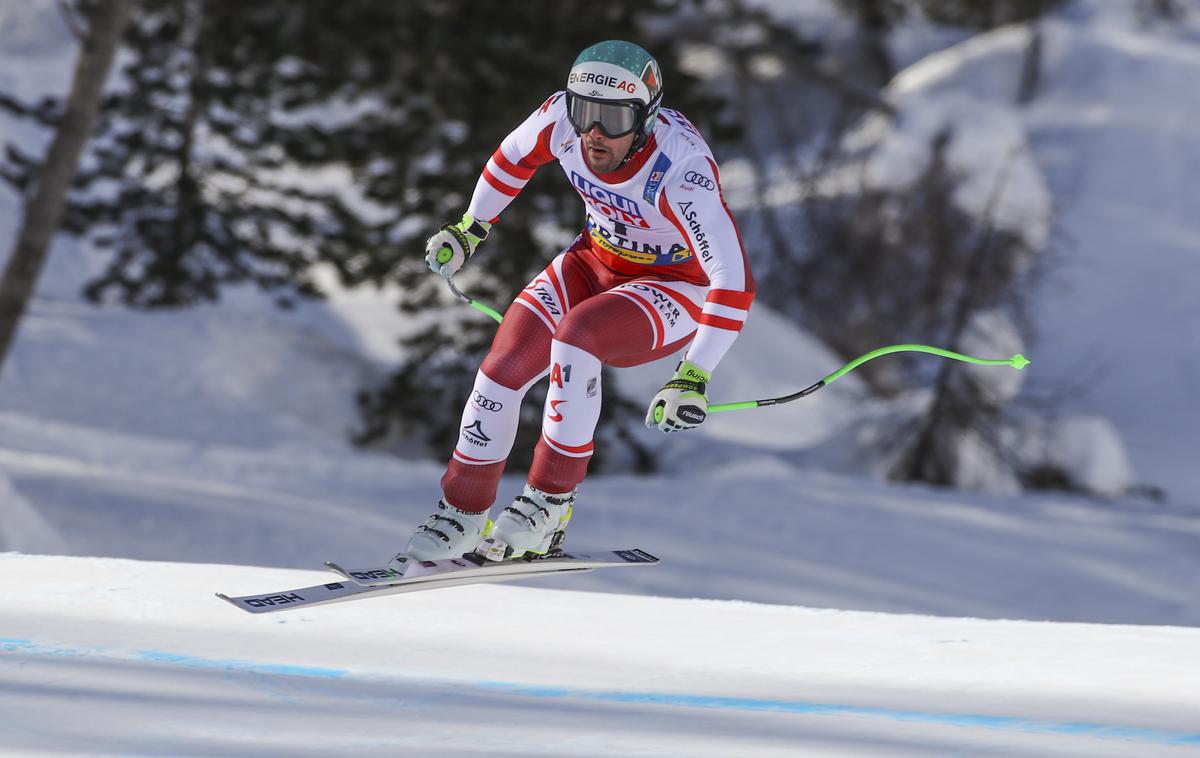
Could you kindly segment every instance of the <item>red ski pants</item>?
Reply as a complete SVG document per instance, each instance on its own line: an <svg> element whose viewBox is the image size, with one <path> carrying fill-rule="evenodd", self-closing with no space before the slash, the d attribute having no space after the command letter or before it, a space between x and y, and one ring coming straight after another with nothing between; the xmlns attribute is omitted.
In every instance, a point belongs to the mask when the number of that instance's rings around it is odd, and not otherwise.
<svg viewBox="0 0 1200 758"><path fill-rule="evenodd" d="M694 336L706 292L704 287L685 282L619 274L601 263L583 237L561 254L525 287L506 312L463 411L458 442L441 483L447 502L465 511L480 512L491 507L516 434L521 402L529 388L542 377L551 376L540 436L528 476L529 484L548 493L570 492L584 479L592 455L594 430L600 414L600 373L602 365L625 367L643 364L668 356L684 347Z"/></svg>

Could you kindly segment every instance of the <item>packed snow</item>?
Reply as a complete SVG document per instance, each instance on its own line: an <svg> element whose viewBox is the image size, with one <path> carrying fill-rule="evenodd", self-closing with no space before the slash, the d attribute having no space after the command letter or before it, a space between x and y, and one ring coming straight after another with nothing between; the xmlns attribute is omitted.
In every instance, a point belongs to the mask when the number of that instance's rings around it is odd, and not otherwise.
<svg viewBox="0 0 1200 758"><path fill-rule="evenodd" d="M669 756L988 755L1184 756L1200 750L1200 629L983 621L499 586L462 587L253 617L213 596L211 591L262 592L329 581L332 574L228 566L0 555L0 619L0 748L12 754L171 755ZM663 566L611 572L650 575Z"/></svg>

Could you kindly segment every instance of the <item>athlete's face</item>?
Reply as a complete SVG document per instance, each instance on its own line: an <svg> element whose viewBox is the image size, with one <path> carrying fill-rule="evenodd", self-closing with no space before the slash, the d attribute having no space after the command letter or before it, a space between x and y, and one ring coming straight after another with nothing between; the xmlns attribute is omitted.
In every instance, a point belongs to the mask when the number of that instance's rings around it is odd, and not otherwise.
<svg viewBox="0 0 1200 758"><path fill-rule="evenodd" d="M635 137L634 133L615 138L606 137L597 124L588 131L581 135L586 163L592 171L599 174L612 172L624 160L633 144Z"/></svg>

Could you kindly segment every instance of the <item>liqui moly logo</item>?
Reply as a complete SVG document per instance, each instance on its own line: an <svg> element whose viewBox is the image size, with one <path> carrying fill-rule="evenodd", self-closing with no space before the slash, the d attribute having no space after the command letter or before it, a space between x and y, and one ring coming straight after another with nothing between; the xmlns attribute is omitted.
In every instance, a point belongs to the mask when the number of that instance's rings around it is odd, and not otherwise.
<svg viewBox="0 0 1200 758"><path fill-rule="evenodd" d="M573 171L571 175L572 183L588 204L609 219L630 226L647 229L651 227L642 214L637 202L595 184Z"/></svg>

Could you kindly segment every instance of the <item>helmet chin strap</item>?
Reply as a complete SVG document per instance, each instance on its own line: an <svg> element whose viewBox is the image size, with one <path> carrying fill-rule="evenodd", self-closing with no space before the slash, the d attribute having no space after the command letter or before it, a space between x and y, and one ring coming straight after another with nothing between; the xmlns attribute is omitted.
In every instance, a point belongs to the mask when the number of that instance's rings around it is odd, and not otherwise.
<svg viewBox="0 0 1200 758"><path fill-rule="evenodd" d="M625 157L614 170L618 169L623 166L646 145L649 137L649 132L644 121L643 121L631 146ZM658 97L652 100L650 104L646 107L649 112L656 112L661 103L661 92Z"/></svg>
<svg viewBox="0 0 1200 758"><path fill-rule="evenodd" d="M645 145L649 136L643 131L638 133L631 145L625 156L616 167L612 168L612 172L618 170L622 167L640 151Z"/></svg>

